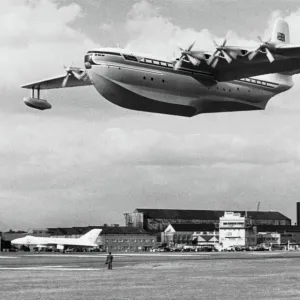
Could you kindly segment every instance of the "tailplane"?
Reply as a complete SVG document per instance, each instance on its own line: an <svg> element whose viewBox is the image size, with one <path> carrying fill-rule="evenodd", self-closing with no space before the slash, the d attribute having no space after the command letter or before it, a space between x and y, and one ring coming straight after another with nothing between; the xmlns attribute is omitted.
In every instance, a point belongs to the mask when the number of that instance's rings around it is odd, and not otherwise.
<svg viewBox="0 0 300 300"><path fill-rule="evenodd" d="M102 230L103 229L93 229L91 230L81 237L80 236L79 240L88 244L95 244L98 237Z"/></svg>

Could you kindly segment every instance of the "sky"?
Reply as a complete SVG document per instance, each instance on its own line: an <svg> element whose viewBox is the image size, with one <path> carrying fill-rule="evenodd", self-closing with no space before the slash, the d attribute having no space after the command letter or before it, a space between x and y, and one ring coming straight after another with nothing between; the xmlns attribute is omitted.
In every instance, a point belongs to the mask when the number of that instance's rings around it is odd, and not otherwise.
<svg viewBox="0 0 300 300"><path fill-rule="evenodd" d="M270 35L273 21L280 16L290 23L291 42L300 45L300 6L299 1L195 0L75 0L2 0L0 15L0 63L1 67L0 154L0 230L97 225L117 223L125 225L123 213L132 211L136 208L255 210L259 201L261 210L273 210L281 212L295 221L295 209L300 193L300 98L300 76L294 76L295 85L292 89L271 99L265 111L209 114L188 118L147 113L127 110L112 104L99 95L92 86L43 92L41 97L51 102L53 109L45 111L32 110L23 104L22 99L29 92L20 88L24 83L64 74L64 65L83 66L83 55L92 48L119 46L131 50L171 58L178 53L178 45L185 47L196 40L195 50L213 50L212 38L219 42L230 32L229 45L256 45L258 34L267 40Z"/></svg>

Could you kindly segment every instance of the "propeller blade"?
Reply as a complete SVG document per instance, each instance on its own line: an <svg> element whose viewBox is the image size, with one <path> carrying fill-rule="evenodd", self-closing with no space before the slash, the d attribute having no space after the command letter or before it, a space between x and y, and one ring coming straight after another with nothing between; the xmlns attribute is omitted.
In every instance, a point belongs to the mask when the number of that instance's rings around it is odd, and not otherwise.
<svg viewBox="0 0 300 300"><path fill-rule="evenodd" d="M219 59L219 57L216 57L215 61L213 62L211 66L213 67L211 68L215 68L217 66Z"/></svg>
<svg viewBox="0 0 300 300"><path fill-rule="evenodd" d="M251 52L250 53L248 57L249 60L251 60L259 53L260 49L260 47L255 50Z"/></svg>
<svg viewBox="0 0 300 300"><path fill-rule="evenodd" d="M62 87L65 87L68 81L69 76L70 76L69 72L64 79L62 83Z"/></svg>
<svg viewBox="0 0 300 300"><path fill-rule="evenodd" d="M222 47L224 47L225 46L227 42L227 38L225 36L223 43L222 42Z"/></svg>
<svg viewBox="0 0 300 300"><path fill-rule="evenodd" d="M181 58L177 61L176 62L174 66L174 70L177 70L181 67L182 63L182 62L184 58L182 55Z"/></svg>
<svg viewBox="0 0 300 300"><path fill-rule="evenodd" d="M81 73L74 71L71 72L74 77L78 80L80 80L84 77L85 73L86 72L81 72Z"/></svg>
<svg viewBox="0 0 300 300"><path fill-rule="evenodd" d="M200 59L199 61L198 59L194 57L189 54L187 54L187 57L190 62L195 66L196 66L200 65L201 61L200 63Z"/></svg>
<svg viewBox="0 0 300 300"><path fill-rule="evenodd" d="M225 52L227 51L222 50L221 53L222 53L224 57L227 62L227 63L231 63L232 62L232 58Z"/></svg>
<svg viewBox="0 0 300 300"><path fill-rule="evenodd" d="M191 51L191 50L193 47L196 41L194 41L189 47L187 50L188 52Z"/></svg>
<svg viewBox="0 0 300 300"><path fill-rule="evenodd" d="M271 63L276 59L274 57L268 48L266 48L265 51L266 51L266 55L268 59L270 62Z"/></svg>
<svg viewBox="0 0 300 300"><path fill-rule="evenodd" d="M257 37L261 44L265 44L264 43L261 37L259 36Z"/></svg>
<svg viewBox="0 0 300 300"><path fill-rule="evenodd" d="M210 65L211 65L215 58L218 51L217 49L209 58L207 61L207 64Z"/></svg>

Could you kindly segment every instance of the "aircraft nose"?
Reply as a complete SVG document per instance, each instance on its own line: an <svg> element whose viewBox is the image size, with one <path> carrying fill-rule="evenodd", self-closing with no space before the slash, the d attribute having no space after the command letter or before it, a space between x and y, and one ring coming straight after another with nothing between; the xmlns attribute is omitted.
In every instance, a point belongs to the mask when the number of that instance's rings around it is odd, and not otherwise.
<svg viewBox="0 0 300 300"><path fill-rule="evenodd" d="M86 69L91 69L92 65L91 62L92 64L92 54L86 54L84 58L84 64Z"/></svg>

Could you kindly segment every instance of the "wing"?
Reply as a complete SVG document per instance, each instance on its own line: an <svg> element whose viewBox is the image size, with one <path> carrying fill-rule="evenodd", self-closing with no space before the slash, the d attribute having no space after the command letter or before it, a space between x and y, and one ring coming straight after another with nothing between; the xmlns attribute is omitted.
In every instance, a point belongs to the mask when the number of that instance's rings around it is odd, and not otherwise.
<svg viewBox="0 0 300 300"><path fill-rule="evenodd" d="M92 83L90 79L84 69L74 68L69 68L71 69L67 70L67 74L56 77L43 80L31 83L21 86L22 88L31 89L55 89L71 87L85 86L92 85ZM67 79L65 78L68 77Z"/></svg>
<svg viewBox="0 0 300 300"><path fill-rule="evenodd" d="M242 78L256 76L265 74L276 73L286 73L291 75L300 73L300 46L287 45L281 44L283 45L277 45L271 51L274 61L270 62L265 51L259 51L257 55L250 61L249 56L250 51L244 51L243 55L238 56L229 63L221 57L218 63L212 72L214 77L217 81L229 81Z"/></svg>

